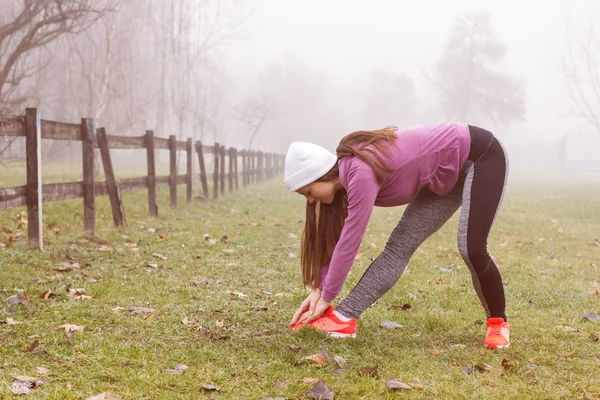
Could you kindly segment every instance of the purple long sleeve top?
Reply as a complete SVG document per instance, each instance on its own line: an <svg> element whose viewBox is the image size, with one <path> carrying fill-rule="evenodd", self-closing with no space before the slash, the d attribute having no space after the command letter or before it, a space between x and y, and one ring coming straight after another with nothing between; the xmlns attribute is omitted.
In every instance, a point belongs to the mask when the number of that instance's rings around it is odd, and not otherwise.
<svg viewBox="0 0 600 400"><path fill-rule="evenodd" d="M468 125L460 123L446 123L435 125L424 125L397 130L396 146L391 146L391 157L382 156L391 171L383 171L383 184L378 183L372 168L357 157L345 157L339 160L339 172L340 182L347 192L348 198L348 214L338 242L334 250L330 264L320 268L322 297L326 301L333 301L340 292L358 251L364 235L374 206L390 207L408 204L414 199L421 189L426 188L438 195L445 195L453 188L458 180L460 171L468 156L470 145L470 137Z"/></svg>

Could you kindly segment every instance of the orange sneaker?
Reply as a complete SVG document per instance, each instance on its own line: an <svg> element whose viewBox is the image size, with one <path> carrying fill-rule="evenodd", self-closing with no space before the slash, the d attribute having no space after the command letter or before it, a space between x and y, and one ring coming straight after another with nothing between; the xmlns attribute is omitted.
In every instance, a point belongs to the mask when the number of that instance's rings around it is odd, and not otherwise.
<svg viewBox="0 0 600 400"><path fill-rule="evenodd" d="M510 344L509 341L509 324L505 322L503 318L489 318L486 323L487 331L486 338L484 344L490 349L495 349L508 348Z"/></svg>
<svg viewBox="0 0 600 400"><path fill-rule="evenodd" d="M329 337L338 338L356 338L356 319L354 318L347 321L342 321L334 314L334 310L331 305L321 316L306 324L295 324L290 326L293 331L305 327L312 327L317 330L326 332Z"/></svg>

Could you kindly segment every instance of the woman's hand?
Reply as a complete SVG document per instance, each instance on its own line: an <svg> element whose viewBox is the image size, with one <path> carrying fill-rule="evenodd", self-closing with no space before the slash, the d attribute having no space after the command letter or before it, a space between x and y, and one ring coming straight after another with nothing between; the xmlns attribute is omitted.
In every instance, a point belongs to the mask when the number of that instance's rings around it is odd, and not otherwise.
<svg viewBox="0 0 600 400"><path fill-rule="evenodd" d="M297 323L307 323L307 318L315 314L315 310L318 302L321 298L321 288L313 288L311 292L308 297L304 300L299 308L294 315L289 325L293 325Z"/></svg>
<svg viewBox="0 0 600 400"><path fill-rule="evenodd" d="M330 304L331 303L324 300L325 299L320 298L317 303L313 312L308 314L306 319L305 319L304 323L308 323L315 319L319 317L329 308Z"/></svg>

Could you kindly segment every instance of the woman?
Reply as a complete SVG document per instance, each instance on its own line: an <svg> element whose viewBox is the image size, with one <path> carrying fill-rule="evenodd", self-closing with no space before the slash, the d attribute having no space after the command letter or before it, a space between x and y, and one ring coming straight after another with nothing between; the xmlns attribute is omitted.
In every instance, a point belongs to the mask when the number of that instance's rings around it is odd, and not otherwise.
<svg viewBox="0 0 600 400"><path fill-rule="evenodd" d="M484 344L489 348L505 348L509 346L509 326L506 319L504 290L500 272L487 251L487 238L502 200L508 169L507 160L503 147L490 131L460 123L446 123L400 129L389 127L381 130L353 132L342 139L337 149L337 156L315 144L300 142L292 143L286 155L285 170L285 183L289 190L303 195L307 198L305 227L302 239L301 260L304 284L313 288L290 321L292 329L311 326L334 337L356 337L356 318L383 295L399 280L410 258L419 245L442 226L462 204L458 233L458 246L462 257L471 272L473 284L487 316L487 332ZM392 207L408 204L402 217L390 237L383 252L375 259L351 293L335 310L330 305L340 292L362 240L374 206Z"/></svg>

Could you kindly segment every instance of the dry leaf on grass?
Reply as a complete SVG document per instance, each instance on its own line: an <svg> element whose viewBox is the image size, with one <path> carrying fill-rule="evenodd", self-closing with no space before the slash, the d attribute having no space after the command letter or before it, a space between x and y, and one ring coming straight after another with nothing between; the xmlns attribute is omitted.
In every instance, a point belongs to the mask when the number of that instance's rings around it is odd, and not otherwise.
<svg viewBox="0 0 600 400"><path fill-rule="evenodd" d="M56 294L49 290L42 292L39 296L40 299L44 300L48 300L48 299L56 297Z"/></svg>
<svg viewBox="0 0 600 400"><path fill-rule="evenodd" d="M322 367L327 366L328 362L324 355L320 353L318 353L313 355L304 357L301 361L306 360L312 361L315 362L317 367Z"/></svg>
<svg viewBox="0 0 600 400"><path fill-rule="evenodd" d="M248 297L248 296L241 292L227 291L225 293L230 295L239 297L240 298Z"/></svg>
<svg viewBox="0 0 600 400"><path fill-rule="evenodd" d="M155 309L147 307L131 306L130 305L129 309L132 314L147 313L151 313L156 311Z"/></svg>
<svg viewBox="0 0 600 400"><path fill-rule="evenodd" d="M600 320L600 315L597 314L599 313L593 312L591 313L582 314L582 317L587 320L591 322L595 322L599 320Z"/></svg>
<svg viewBox="0 0 600 400"><path fill-rule="evenodd" d="M311 399L328 400L333 400L335 397L335 392L325 384L323 380L320 377L317 383L305 396Z"/></svg>
<svg viewBox="0 0 600 400"><path fill-rule="evenodd" d="M152 256L163 260L167 260L167 257L159 253L154 253L152 254L150 255Z"/></svg>
<svg viewBox="0 0 600 400"><path fill-rule="evenodd" d="M338 366L342 369L348 369L350 366L346 360L342 357L337 355L333 357Z"/></svg>
<svg viewBox="0 0 600 400"><path fill-rule="evenodd" d="M287 389L288 389L288 384L284 382L279 381L275 381L274 384L274 388L278 390Z"/></svg>
<svg viewBox="0 0 600 400"><path fill-rule="evenodd" d="M8 317L7 316L6 323L8 325L15 325L22 324L22 322L21 321L17 321L12 318Z"/></svg>
<svg viewBox="0 0 600 400"><path fill-rule="evenodd" d="M29 302L29 296L25 293L18 293L6 299L6 300L9 305L21 304L25 304Z"/></svg>
<svg viewBox="0 0 600 400"><path fill-rule="evenodd" d="M223 235L220 240L221 243L226 244L229 242L229 239L227 235Z"/></svg>
<svg viewBox="0 0 600 400"><path fill-rule="evenodd" d="M404 328L404 326L393 321L385 320L381 323L381 327L388 329L399 329Z"/></svg>
<svg viewBox="0 0 600 400"><path fill-rule="evenodd" d="M390 380L385 383L386 388L392 390L412 390L412 387L402 382L394 380Z"/></svg>
<svg viewBox="0 0 600 400"><path fill-rule="evenodd" d="M301 379L301 382L308 385L315 384L318 382L319 382L320 378L305 377Z"/></svg>
<svg viewBox="0 0 600 400"><path fill-rule="evenodd" d="M15 380L10 390L15 394L27 394L31 393L31 389L34 389L42 385L46 385L47 383L37 378L26 376L16 376L12 378Z"/></svg>
<svg viewBox="0 0 600 400"><path fill-rule="evenodd" d="M36 372L41 375L47 375L51 372L49 370L43 367L36 367Z"/></svg>
<svg viewBox="0 0 600 400"><path fill-rule="evenodd" d="M90 397L86 398L86 400L122 400L122 399L113 395L109 393L103 393Z"/></svg>
<svg viewBox="0 0 600 400"><path fill-rule="evenodd" d="M69 295L73 298L79 300L87 299L91 299L93 297L85 295L85 289L83 288L77 288L75 289L69 289Z"/></svg>
<svg viewBox="0 0 600 400"><path fill-rule="evenodd" d="M501 364L505 371L511 371L515 369L515 367L512 363L511 365L505 358L503 360L502 358Z"/></svg>
<svg viewBox="0 0 600 400"><path fill-rule="evenodd" d="M364 367L359 369L359 374L363 376L368 376L374 378L379 378L378 370L378 366L374 366L376 367Z"/></svg>
<svg viewBox="0 0 600 400"><path fill-rule="evenodd" d="M428 353L433 356L437 356L441 354L441 351L440 350L432 349L428 349Z"/></svg>
<svg viewBox="0 0 600 400"><path fill-rule="evenodd" d="M206 390L207 391L220 391L220 388L216 386L204 383L201 384L202 389Z"/></svg>
<svg viewBox="0 0 600 400"><path fill-rule="evenodd" d="M175 369L168 369L164 371L167 373L173 375L179 375L186 371L189 367L186 365L182 364L178 364L173 368Z"/></svg>

